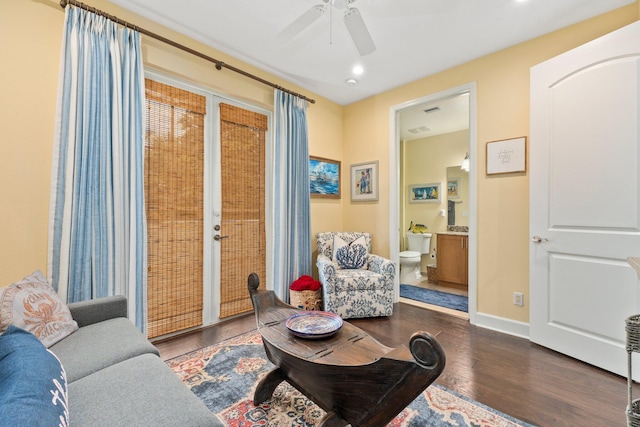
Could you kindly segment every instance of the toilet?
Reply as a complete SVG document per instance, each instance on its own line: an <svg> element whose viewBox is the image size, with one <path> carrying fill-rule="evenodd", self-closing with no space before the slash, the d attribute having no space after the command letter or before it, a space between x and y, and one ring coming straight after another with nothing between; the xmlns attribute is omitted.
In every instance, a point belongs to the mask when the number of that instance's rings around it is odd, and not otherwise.
<svg viewBox="0 0 640 427"><path fill-rule="evenodd" d="M400 283L407 284L414 282L421 278L421 258L423 254L428 254L430 250L430 240L432 235L429 233L407 233L406 235L408 243L408 250L399 253L400 273Z"/></svg>

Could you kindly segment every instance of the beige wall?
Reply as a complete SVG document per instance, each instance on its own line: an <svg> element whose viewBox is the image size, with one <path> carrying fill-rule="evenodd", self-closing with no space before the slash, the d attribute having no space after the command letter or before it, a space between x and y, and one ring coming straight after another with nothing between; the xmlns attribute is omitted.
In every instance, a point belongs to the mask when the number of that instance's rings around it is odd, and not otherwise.
<svg viewBox="0 0 640 427"><path fill-rule="evenodd" d="M0 204L0 286L4 286L38 269L46 273L48 230L50 179L59 61L64 12L55 0L1 0L0 5L0 56L2 60L0 87L3 101L0 105ZM179 35L103 0L91 0L90 5L169 38L297 92L303 93L318 102L309 105L308 112L310 152L314 155L341 160L343 137L342 121L343 107L183 36ZM144 66L182 77L224 95L272 109L273 89L228 70L217 71L212 64L154 40L143 37ZM342 202L314 202L312 208L312 231L342 228Z"/></svg>
<svg viewBox="0 0 640 427"><path fill-rule="evenodd" d="M343 121L342 117L343 107L334 104L333 108L324 108L313 115L309 114L308 123L310 135L309 155L341 161L340 179L342 184L348 179L349 173L348 166L342 161L343 155ZM332 231L339 231L344 229L342 216L343 204L350 199L346 188L341 185L341 199L311 198L312 247L313 273L317 278L317 269L314 264L317 256L317 246L315 240L315 234L319 232ZM311 143L312 128L315 132L322 131L322 137L316 138L315 143Z"/></svg>
<svg viewBox="0 0 640 427"><path fill-rule="evenodd" d="M380 181L381 197L378 203L367 205L347 203L344 212L344 223L346 228L358 227L375 235L373 252L388 256L389 214L388 186L389 178L389 112L391 107L432 94L473 82L477 88L477 123L476 160L471 166L477 168L478 213L477 312L528 323L529 316L528 297L523 308L512 305L512 297L514 290L528 295L528 246L529 177L527 173L488 178L485 173L485 144L489 141L529 135L529 71L532 66L637 20L639 15L637 3L601 16L411 83L347 106L345 110L345 143L344 162L348 164L372 160L380 160Z"/></svg>

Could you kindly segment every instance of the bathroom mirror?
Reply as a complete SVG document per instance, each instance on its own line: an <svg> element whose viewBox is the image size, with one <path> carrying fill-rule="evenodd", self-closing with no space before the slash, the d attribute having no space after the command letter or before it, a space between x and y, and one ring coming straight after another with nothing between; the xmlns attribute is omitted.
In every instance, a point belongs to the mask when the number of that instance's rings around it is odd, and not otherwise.
<svg viewBox="0 0 640 427"><path fill-rule="evenodd" d="M469 226L469 205L468 201L469 197L469 175L467 171L462 170L460 165L452 166L446 168L447 176L447 202L448 214L447 212L448 225L465 226Z"/></svg>

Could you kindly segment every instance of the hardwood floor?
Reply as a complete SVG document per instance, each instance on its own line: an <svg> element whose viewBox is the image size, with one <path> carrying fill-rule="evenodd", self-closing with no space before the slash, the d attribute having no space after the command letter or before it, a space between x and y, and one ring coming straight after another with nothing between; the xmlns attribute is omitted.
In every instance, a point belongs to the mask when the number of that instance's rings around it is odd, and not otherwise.
<svg viewBox="0 0 640 427"><path fill-rule="evenodd" d="M626 425L627 384L626 379L591 366L532 343L528 340L471 325L465 319L403 303L394 305L394 315L388 318L350 319L351 323L361 328L385 345L395 347L402 344L407 345L413 332L422 329L437 337L447 354L447 366L436 382L445 387L519 419L541 427L605 427ZM251 330L255 328L255 317L250 314L196 332L154 343L165 360ZM634 384L634 398L640 397L640 386Z"/></svg>

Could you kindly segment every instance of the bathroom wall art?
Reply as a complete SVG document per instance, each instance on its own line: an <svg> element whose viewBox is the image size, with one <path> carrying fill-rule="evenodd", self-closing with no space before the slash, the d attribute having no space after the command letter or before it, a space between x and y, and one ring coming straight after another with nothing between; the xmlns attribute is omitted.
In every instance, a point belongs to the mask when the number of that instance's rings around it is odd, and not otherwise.
<svg viewBox="0 0 640 427"><path fill-rule="evenodd" d="M415 184L409 185L409 192L408 196L409 200L409 203L441 203L441 183L430 183L428 184Z"/></svg>
<svg viewBox="0 0 640 427"><path fill-rule="evenodd" d="M378 186L378 161L373 161L371 162L355 164L351 165L351 176L350 185L351 201L374 201L378 200L378 195L379 191Z"/></svg>
<svg viewBox="0 0 640 427"><path fill-rule="evenodd" d="M526 172L526 137L522 137L498 141L494 141L486 143L486 165L487 175L523 172Z"/></svg>
<svg viewBox="0 0 640 427"><path fill-rule="evenodd" d="M319 157L310 156L309 159L310 197L315 198L328 198L341 199L340 173L341 163L342 162Z"/></svg>

